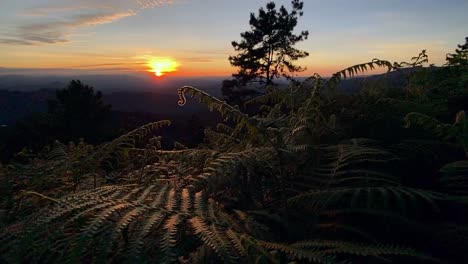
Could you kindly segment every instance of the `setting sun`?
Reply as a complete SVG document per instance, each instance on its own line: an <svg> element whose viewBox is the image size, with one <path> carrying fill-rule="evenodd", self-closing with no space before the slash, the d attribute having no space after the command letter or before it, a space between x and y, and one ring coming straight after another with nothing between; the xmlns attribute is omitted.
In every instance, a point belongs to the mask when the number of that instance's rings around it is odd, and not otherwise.
<svg viewBox="0 0 468 264"><path fill-rule="evenodd" d="M164 74L177 71L177 67L180 65L177 62L171 59L167 58L152 58L148 60L148 64L147 64L149 68L148 71L153 73L157 76L159 77L164 75Z"/></svg>

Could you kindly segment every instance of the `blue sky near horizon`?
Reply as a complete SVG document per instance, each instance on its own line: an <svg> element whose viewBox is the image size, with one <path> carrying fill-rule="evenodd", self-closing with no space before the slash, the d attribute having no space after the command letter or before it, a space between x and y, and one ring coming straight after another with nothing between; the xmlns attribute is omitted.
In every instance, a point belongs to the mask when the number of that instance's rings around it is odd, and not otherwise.
<svg viewBox="0 0 468 264"><path fill-rule="evenodd" d="M240 33L248 29L249 14L271 1L260 0L50 0L1 0L0 5L0 67L17 69L26 68L46 69L50 68L77 69L100 72L122 73L143 71L148 57L170 57L180 62L178 76L211 76L228 75L236 70L229 65L228 56L234 54L231 41L240 39ZM468 0L383 0L331 0L327 1L304 0L304 15L299 21L297 30L309 30L310 38L299 44L299 48L310 52L310 56L299 63L308 67L307 75L316 72L326 75L346 66L370 60L375 57L392 61L408 60L423 49L427 49L431 63L443 64L446 52L450 52L467 37ZM290 9L290 1L283 0L275 2Z"/></svg>

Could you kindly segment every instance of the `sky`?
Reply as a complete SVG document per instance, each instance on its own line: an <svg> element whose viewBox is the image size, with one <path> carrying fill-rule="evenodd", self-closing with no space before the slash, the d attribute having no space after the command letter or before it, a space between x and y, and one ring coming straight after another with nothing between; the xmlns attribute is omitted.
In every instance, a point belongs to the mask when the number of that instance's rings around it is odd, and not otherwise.
<svg viewBox="0 0 468 264"><path fill-rule="evenodd" d="M261 0L65 0L0 0L0 73L27 72L44 72L52 74L70 69L86 72L123 74L146 71L148 62L152 58L168 58L178 62L178 71L170 74L180 76L228 76L237 70L229 65L228 57L235 54L230 41L240 41L240 33L249 29L249 16L270 1ZM468 22L468 0L304 0L304 16L299 19L297 31L308 30L310 34L309 39L298 44L297 48L310 52L310 56L297 62L308 69L300 75L308 76L316 72L326 76L342 68L377 58L393 61L407 61L423 49L427 50L430 62L439 65L444 64L446 53L453 52L457 44L461 44L468 33L466 26ZM290 1L274 1L290 9Z"/></svg>

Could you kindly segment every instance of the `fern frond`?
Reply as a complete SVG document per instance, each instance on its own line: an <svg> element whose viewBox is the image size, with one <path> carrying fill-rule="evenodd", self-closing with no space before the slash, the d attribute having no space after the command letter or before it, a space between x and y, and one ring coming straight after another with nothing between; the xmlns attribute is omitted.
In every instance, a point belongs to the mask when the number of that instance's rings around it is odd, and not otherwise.
<svg viewBox="0 0 468 264"><path fill-rule="evenodd" d="M274 150L270 148L252 148L247 150L239 152L228 152L210 161L203 170L201 174L195 176L190 179L197 188L201 188L203 186L207 186L211 188L224 185L230 182L234 182L239 179L235 177L238 176L237 171L243 169L251 172L258 164L257 160L263 159L261 163L275 162Z"/></svg>
<svg viewBox="0 0 468 264"><path fill-rule="evenodd" d="M162 263L176 263L178 256L177 252L175 248L179 240L177 237L179 231L179 227L181 224L183 219L180 214L174 214L168 218L164 225L164 229L165 231L161 239L161 250L163 254Z"/></svg>
<svg viewBox="0 0 468 264"><path fill-rule="evenodd" d="M100 165L104 165L111 168L113 167L112 163L121 163L128 159L129 153L128 155L129 150L134 148L137 142L143 139L155 131L163 127L168 126L172 123L168 120L161 120L163 121L154 122L140 127L108 143L103 144L97 148L93 155L90 155L85 162L92 164L95 164L94 167L98 167Z"/></svg>
<svg viewBox="0 0 468 264"><path fill-rule="evenodd" d="M292 260L307 261L314 263L331 264L340 263L334 259L336 258L321 252L321 250L315 249L304 249L297 247L290 247L292 246L282 244L262 241L258 241L259 245L260 245L270 250L276 250L286 254L287 257Z"/></svg>
<svg viewBox="0 0 468 264"><path fill-rule="evenodd" d="M239 243L239 236L232 230L228 233L230 229L227 223L231 221L228 215L217 211L221 209L211 200L200 191L192 196L189 189L175 189L166 185L160 186L154 185L144 188L131 185L99 188L91 191L84 191L71 196L60 199L58 203L50 208L25 235L34 234L33 241L44 248L44 254L48 254L50 261L56 261L71 257L73 252L96 252L96 256L105 256L113 252L113 258L140 262L152 258L151 252L155 250L161 253L160 260L164 263L172 263L177 261L180 256L187 253L183 241L185 237L196 239L213 249L217 257L227 263L237 263L244 253ZM66 235L59 235L50 242L44 241L44 235L53 230L66 230ZM192 229L185 228L185 223L189 223ZM99 248L95 248L94 243L101 243ZM157 238L149 235L153 233L158 234ZM93 259L93 256L81 255ZM53 248L53 252L46 251ZM32 256L25 256L26 260Z"/></svg>
<svg viewBox="0 0 468 264"><path fill-rule="evenodd" d="M445 140L457 139L460 136L455 126L442 123L437 120L436 119L420 113L413 112L406 115L405 119L405 127L409 128L412 127L419 127L424 129L432 133L442 139Z"/></svg>
<svg viewBox="0 0 468 264"><path fill-rule="evenodd" d="M319 189L297 195L288 199L288 205L296 207L302 207L307 205L313 208L318 208L334 206L340 206L340 204L348 204L344 207L354 208L385 209L390 209L396 205L401 209L407 208L407 204L411 204L414 208L418 208L418 204L422 203L437 211L439 210L436 200L443 198L440 194L422 190L396 186L397 187L390 186L388 187L356 187Z"/></svg>
<svg viewBox="0 0 468 264"><path fill-rule="evenodd" d="M144 222L141 226L135 233L130 242L129 250L127 254L127 258L133 259L137 258L138 259L141 254L144 247L145 240L149 233L155 229L159 228L159 227L165 220L168 215L164 212L153 210L150 214L146 216L146 218Z"/></svg>
<svg viewBox="0 0 468 264"><path fill-rule="evenodd" d="M327 254L345 254L361 256L366 256L379 257L387 255L402 256L408 256L427 260L431 260L436 261L417 251L413 249L405 247L392 245L366 245L357 243L340 241L314 240L309 241L305 241L297 242L289 246L294 248L307 249L318 249L320 253Z"/></svg>
<svg viewBox="0 0 468 264"><path fill-rule="evenodd" d="M329 87L333 87L337 84L343 79L354 77L356 75L362 73L364 73L370 70L374 70L376 67L380 67L387 68L388 72L392 70L393 68L393 64L388 61L376 59L373 59L372 61L365 63L354 65L352 66L337 72L333 74L331 78L328 80L327 84Z"/></svg>
<svg viewBox="0 0 468 264"><path fill-rule="evenodd" d="M226 231L215 223L209 225L200 217L194 217L189 220L190 223L195 232L206 245L210 246L223 261L225 263L237 263L237 258L236 256L237 252L231 252L233 251L231 243L229 240L224 234Z"/></svg>
<svg viewBox="0 0 468 264"><path fill-rule="evenodd" d="M196 88L189 86L185 86L179 89L179 101L184 103L179 105L184 106L186 101L185 96L186 92L190 94L195 98L199 100L203 104L207 105L210 111L215 110L221 113L224 118L232 119L234 121L238 123L243 123L247 125L252 129L255 129L255 125L252 122L250 118L239 110L238 108L231 106L225 102L218 99Z"/></svg>

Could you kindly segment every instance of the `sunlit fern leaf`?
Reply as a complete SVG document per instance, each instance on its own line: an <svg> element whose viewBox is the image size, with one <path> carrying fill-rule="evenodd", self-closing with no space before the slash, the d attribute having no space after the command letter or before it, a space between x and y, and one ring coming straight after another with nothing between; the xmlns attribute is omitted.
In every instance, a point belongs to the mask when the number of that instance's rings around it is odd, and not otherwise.
<svg viewBox="0 0 468 264"><path fill-rule="evenodd" d="M135 220L137 218L148 210L148 208L141 207L137 207L126 213L117 223L113 233L113 239L117 241L118 238L127 227L128 229L129 224Z"/></svg>
<svg viewBox="0 0 468 264"><path fill-rule="evenodd" d="M94 236L102 227L104 223L104 222L108 221L111 216L115 213L121 211L122 211L127 208L131 207L133 206L129 203L122 202L112 206L113 207L109 207L103 211L95 218L93 220L87 227L84 234L87 238L90 238Z"/></svg>
<svg viewBox="0 0 468 264"><path fill-rule="evenodd" d="M85 252L82 256L91 257L91 252L95 252L97 256L105 256L114 251L112 259L126 259L130 261L146 261L154 257L151 252L160 252L161 261L165 263L175 263L180 256L190 253L182 246L184 237L199 238L201 242L213 249L217 257L226 262L236 263L244 255L234 234L227 235L229 218L226 214L221 214L217 205L200 191L192 196L190 190L169 188L168 185L157 185L141 188L134 185L126 186L105 187L90 191L86 191L61 199L47 210L43 214L25 235L34 234L33 242L42 247L51 261L59 261L67 259L78 251ZM45 234L55 230L68 230L62 234L57 234L53 242L45 240ZM186 223L190 223L196 234L191 233L191 229L185 229ZM26 254L24 259L30 259L36 256ZM99 242L102 247L95 248L93 243ZM55 250L48 253L47 248ZM158 234L155 238L149 234Z"/></svg>
<svg viewBox="0 0 468 264"><path fill-rule="evenodd" d="M125 190L125 185L120 187L104 187L100 189L97 189L95 193L91 192L83 192L82 196L74 195L62 199L63 202L59 204L45 212L42 216L37 219L38 225L46 225L68 214L77 212L79 212L70 219L77 219L83 215L93 211L101 209L114 204L114 199L122 195Z"/></svg>
<svg viewBox="0 0 468 264"><path fill-rule="evenodd" d="M204 198L204 193L202 192L198 192L195 194L194 201L195 213L203 217L206 217L208 208L207 207L207 201L205 196Z"/></svg>
<svg viewBox="0 0 468 264"><path fill-rule="evenodd" d="M176 190L174 189L170 189L169 194L167 198L166 210L167 209L169 211L173 211L177 209L179 200L180 199L176 199Z"/></svg>
<svg viewBox="0 0 468 264"><path fill-rule="evenodd" d="M331 256L334 254L329 254L323 253L318 249L304 249L296 247L292 247L288 245L276 243L262 241L258 241L259 245L267 249L271 250L275 250L283 253L291 260L297 260L303 262L316 263L325 264L346 263L343 261L337 261L335 257Z"/></svg>
<svg viewBox="0 0 468 264"><path fill-rule="evenodd" d="M145 240L149 233L155 229L158 229L161 224L166 220L167 214L164 212L157 210L151 210L146 216L145 222L138 227L135 231L134 236L130 240L130 244L129 249L127 253L127 258L135 260L135 259L139 259L142 254L143 248L144 248Z"/></svg>
<svg viewBox="0 0 468 264"><path fill-rule="evenodd" d="M177 250L174 248L177 246L178 238L179 226L181 225L183 218L180 214L174 214L168 218L164 225L164 232L161 239L161 246L162 256L161 263L176 263L178 256Z"/></svg>
<svg viewBox="0 0 468 264"><path fill-rule="evenodd" d="M171 188L169 188L169 185L165 185L159 190L158 190L153 199L153 203L152 201L151 206L153 208L164 206L162 205L166 204L168 197L168 193L170 192Z"/></svg>
<svg viewBox="0 0 468 264"><path fill-rule="evenodd" d="M216 223L208 223L204 221L201 217L194 217L189 220L191 225L195 232L205 244L211 247L223 261L223 263L237 263L238 258L234 257L239 252L228 252L237 249L231 245L229 238L225 234L227 228L220 226Z"/></svg>
<svg viewBox="0 0 468 264"><path fill-rule="evenodd" d="M248 254L242 245L242 242L240 236L234 231L230 228L226 231L226 235L235 249L236 249L239 254L239 256L244 257Z"/></svg>

